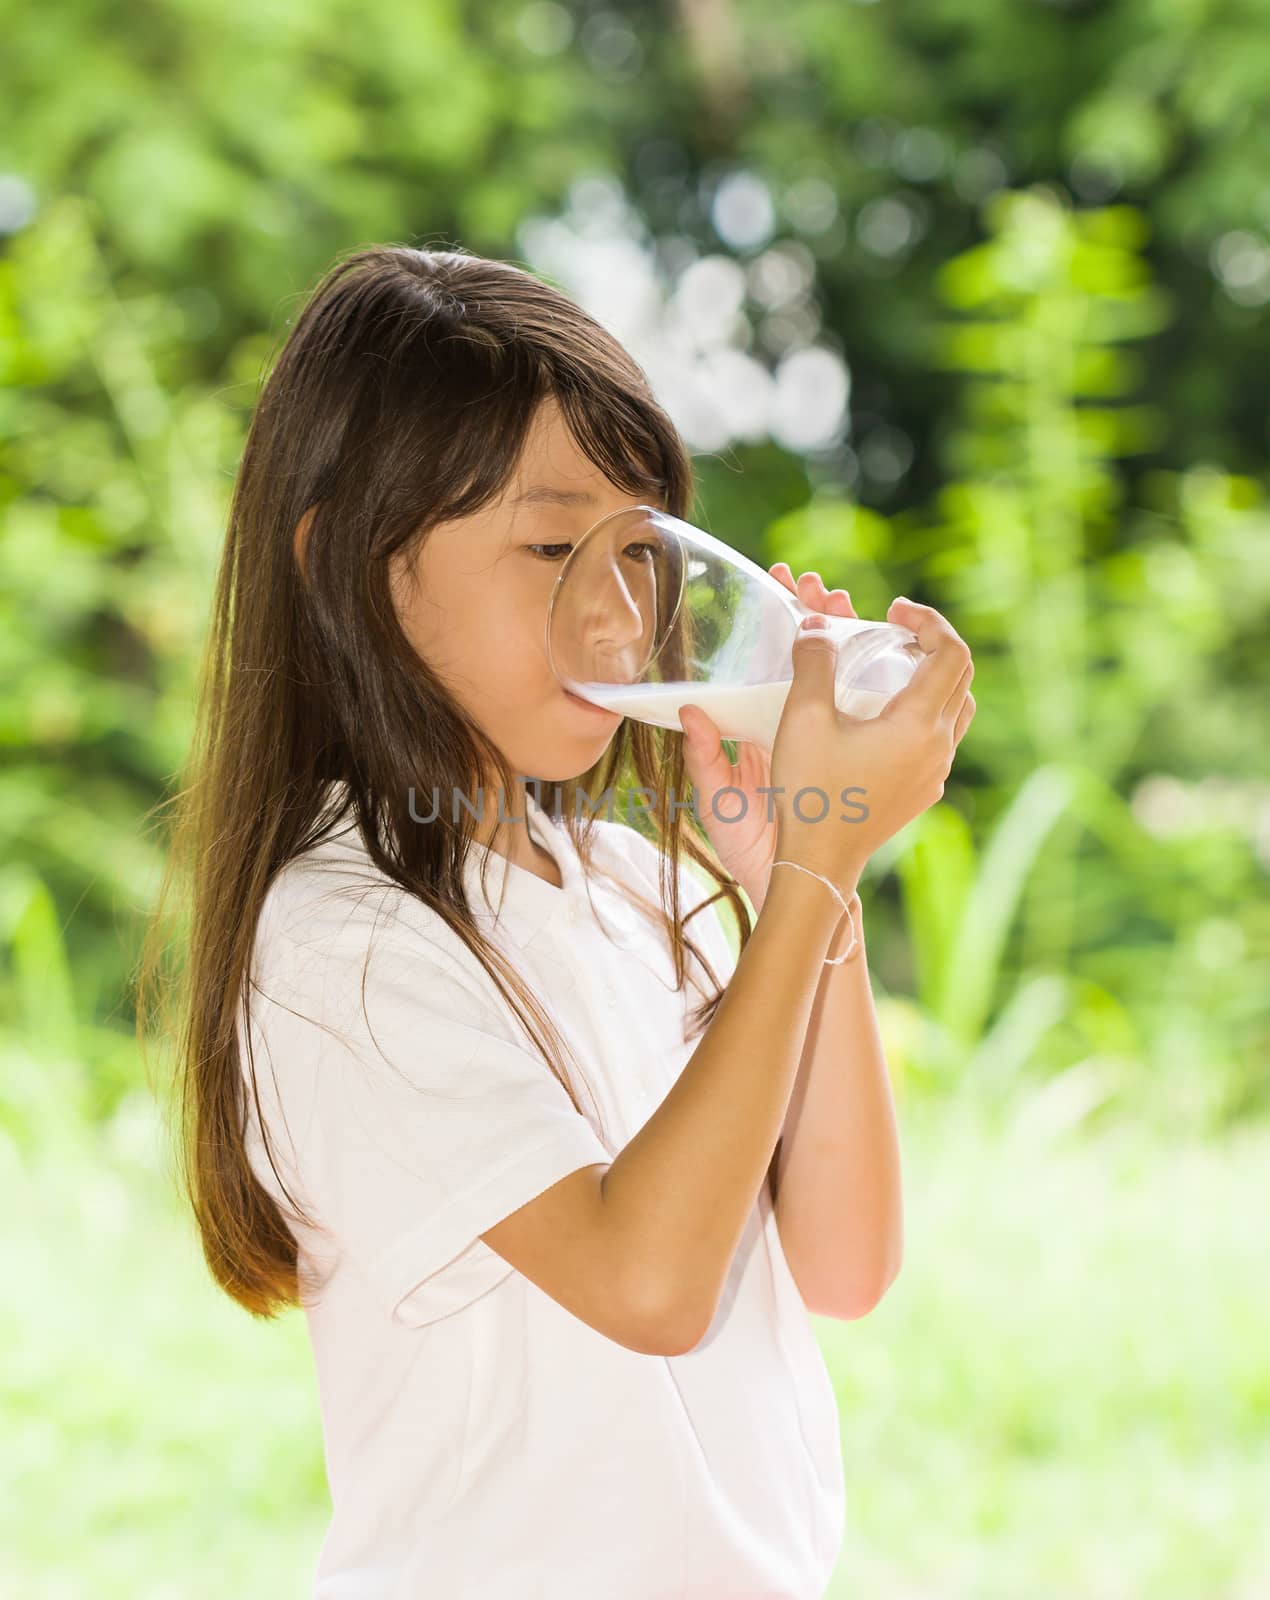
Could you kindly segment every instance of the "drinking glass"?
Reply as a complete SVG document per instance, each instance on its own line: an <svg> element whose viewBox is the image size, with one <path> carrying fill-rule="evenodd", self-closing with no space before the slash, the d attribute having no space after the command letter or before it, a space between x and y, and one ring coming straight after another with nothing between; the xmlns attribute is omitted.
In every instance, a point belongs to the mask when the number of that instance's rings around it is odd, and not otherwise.
<svg viewBox="0 0 1270 1600"><path fill-rule="evenodd" d="M770 752L793 677L793 647L801 619L812 613L795 594L738 551L703 530L654 507L643 505L608 513L586 532L563 562L549 603L546 648L553 672L563 687L579 698L652 725L682 731L679 710L686 701L702 706L726 739L755 741ZM825 615L828 632L838 644L834 696L838 708L861 718L873 718L909 680L922 656L914 632L897 624Z"/></svg>

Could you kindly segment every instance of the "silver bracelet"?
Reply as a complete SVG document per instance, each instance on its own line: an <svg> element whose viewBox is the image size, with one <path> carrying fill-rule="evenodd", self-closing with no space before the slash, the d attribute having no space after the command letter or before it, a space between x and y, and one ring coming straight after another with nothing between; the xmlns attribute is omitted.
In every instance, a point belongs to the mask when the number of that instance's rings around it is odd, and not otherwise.
<svg viewBox="0 0 1270 1600"><path fill-rule="evenodd" d="M772 867L779 865L788 865L817 878L827 886L839 901L848 918L852 932L851 942L844 954L836 958L825 958L824 964L831 965L841 964L851 957L859 941L856 932L856 927L850 906L833 883L822 875L791 861L779 860L772 863Z"/></svg>

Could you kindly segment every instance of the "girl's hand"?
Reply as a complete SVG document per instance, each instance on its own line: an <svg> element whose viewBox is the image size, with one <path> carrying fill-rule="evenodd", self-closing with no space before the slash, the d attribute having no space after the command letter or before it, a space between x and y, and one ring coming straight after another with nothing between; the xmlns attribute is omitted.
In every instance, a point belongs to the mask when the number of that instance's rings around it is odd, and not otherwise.
<svg viewBox="0 0 1270 1600"><path fill-rule="evenodd" d="M700 800L697 807L704 830L722 866L734 877L758 911L761 907L777 845L777 822L774 796L756 792L771 783L771 757L762 746L747 740L737 741L738 763L732 764L723 750L719 729L701 707L688 702L679 715L686 735L684 745L685 767ZM795 582L787 562L775 562L768 571L790 589L809 610L853 618L857 616L846 589L827 590L818 572L806 572ZM727 787L742 791L744 804L736 793L722 795L715 815L714 796ZM859 923L858 895L848 902Z"/></svg>
<svg viewBox="0 0 1270 1600"><path fill-rule="evenodd" d="M891 696L876 715L862 717L842 710L835 702L838 649L834 641L806 628L806 623L828 620L814 615L804 619L793 648L794 678L783 706L771 756L772 781L777 791L778 854L841 885L844 892L855 887L870 856L908 823L942 799L956 749L976 709L970 687L975 665L969 648L948 620L934 609L897 596L888 609L887 621L911 630L920 656L909 682ZM859 814L836 819L851 826L822 826L834 796L858 796ZM819 815L806 816L796 800L809 792L817 795Z"/></svg>

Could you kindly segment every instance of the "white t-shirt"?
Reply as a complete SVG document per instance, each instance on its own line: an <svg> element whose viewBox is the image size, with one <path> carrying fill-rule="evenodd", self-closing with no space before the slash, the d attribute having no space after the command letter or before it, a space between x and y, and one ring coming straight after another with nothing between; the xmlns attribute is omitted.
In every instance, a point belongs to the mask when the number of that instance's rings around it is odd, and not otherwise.
<svg viewBox="0 0 1270 1600"><path fill-rule="evenodd" d="M821 1600L844 1533L844 1488L836 1399L812 1327L782 1250L767 1182L761 1186L709 1331L693 1350L675 1357L635 1353L582 1322L490 1249L478 1235L577 1168L611 1161L659 1105L700 1040L684 1041L686 1012L703 997L692 982L676 994L668 945L616 889L586 877L566 829L528 795L529 827L561 866L562 889L486 850L488 903L469 863L469 903L552 1015L595 1093L600 1119L574 1075L581 1116L477 961L437 915L376 871L353 823L282 870L270 888L259 924L250 1007L260 1105L286 1185L333 1235L333 1242L291 1217L302 1273L330 1273L305 1313L314 1351L332 1515L317 1561L313 1600ZM657 901L660 851L625 821L599 815L595 856ZM736 960L713 906L687 925L723 982ZM248 1148L259 1180L280 1199L249 1095ZM703 880L681 867L684 909L707 897Z"/></svg>

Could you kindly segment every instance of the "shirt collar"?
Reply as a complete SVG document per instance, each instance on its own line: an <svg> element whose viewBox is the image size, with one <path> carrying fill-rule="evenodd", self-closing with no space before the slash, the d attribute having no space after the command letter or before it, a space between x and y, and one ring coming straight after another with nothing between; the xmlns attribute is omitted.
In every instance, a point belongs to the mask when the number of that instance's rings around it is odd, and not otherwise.
<svg viewBox="0 0 1270 1600"><path fill-rule="evenodd" d="M570 928L597 921L610 940L620 948L634 950L647 935L639 912L605 882L589 880L565 822L556 820L526 791L526 824L532 837L542 844L559 866L563 887L553 886L532 872L473 842L467 866L466 884L471 908L476 915L500 913L505 908L511 911L510 931L530 939L549 926L568 936ZM625 858L616 859L603 823L591 835L597 861L624 877ZM489 861L486 885L490 910L486 912L479 881L483 862Z"/></svg>
<svg viewBox="0 0 1270 1600"><path fill-rule="evenodd" d="M530 836L549 852L559 867L563 887L555 886L475 840L471 843L464 873L470 908L476 914L500 915L510 909L519 929L531 936L552 918L569 918L571 908L584 907L588 898L582 864L563 825L557 825L533 796L532 791L525 790L526 823L508 822L511 828L527 827Z"/></svg>
<svg viewBox="0 0 1270 1600"><path fill-rule="evenodd" d="M470 909L478 917L492 920L507 914L509 930L529 940L550 923L566 929L576 921L596 915L583 866L564 822L556 822L537 801L531 789L524 790L526 822L508 822L509 827L527 827L530 834L552 855L560 870L563 887L557 887L473 839L464 868L464 883ZM613 941L623 948L631 948L639 942L638 913L612 894L606 895L602 922ZM324 806L340 806L346 794L346 785L337 781L327 786ZM350 822L339 834L354 849L361 849L356 829Z"/></svg>

